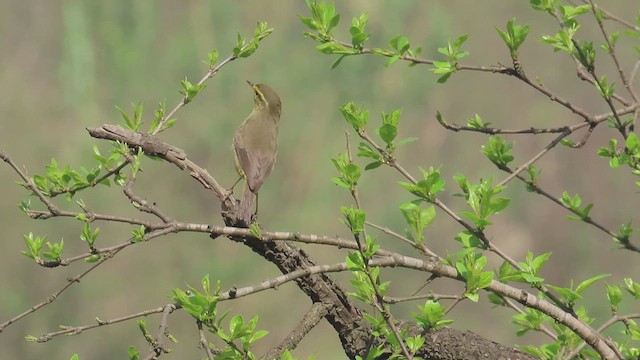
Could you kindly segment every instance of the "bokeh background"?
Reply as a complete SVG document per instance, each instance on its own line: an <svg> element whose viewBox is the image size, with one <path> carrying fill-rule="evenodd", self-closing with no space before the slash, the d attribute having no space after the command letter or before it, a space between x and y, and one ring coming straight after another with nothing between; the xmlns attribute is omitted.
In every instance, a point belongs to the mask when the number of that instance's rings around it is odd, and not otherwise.
<svg viewBox="0 0 640 360"><path fill-rule="evenodd" d="M267 21L275 30L249 59L232 62L208 83L207 89L177 114L178 124L160 136L181 149L228 187L236 178L230 146L234 130L250 111L253 97L244 80L269 83L284 101L276 169L260 193L261 221L265 229L348 236L340 221L339 206L352 204L348 194L329 180L336 173L329 159L345 149L345 124L337 107L352 100L370 109L372 126L379 123L379 112L403 108L399 137L415 136L420 139L398 150L398 160L415 175L419 167L440 166L448 187L441 199L456 211L466 209L451 176L461 172L472 181L492 177L498 181L505 176L483 157L480 146L488 140L481 134L451 133L439 126L433 116L439 110L447 120L461 124L476 113L499 128L552 127L576 123L579 119L513 78L486 73L461 72L441 86L426 66L409 67L399 62L385 69L384 59L368 56L346 58L338 69L329 70L336 57L318 54L297 16L308 14L304 1L115 1L103 2L55 1L37 3L9 0L0 2L0 147L31 175L40 173L51 158L71 167L92 167L92 145L108 152L109 145L90 138L84 128L122 121L114 106L130 109L130 102L144 102L147 125L157 104L165 98L169 109L179 100L179 80L197 81L207 70L202 61L215 48L224 58L234 46L237 32L250 37L257 21ZM173 287L197 286L204 273L221 282L223 289L252 284L279 274L277 270L247 249L224 238L213 240L200 234L175 234L127 249L64 293L55 303L7 328L0 336L3 358L38 359L67 359L76 352L83 359L125 358L128 345L134 345L144 352L147 347L134 322L122 323L41 344L26 343L23 336L55 331L59 325L89 325L95 318L108 319L167 304ZM342 19L335 36L347 41L351 17L369 13L370 46L383 47L399 33L408 36L413 46L423 46L425 58L437 58L437 48L463 34L471 34L465 47L472 53L463 63L476 65L509 64L508 52L495 31L513 17L531 26L529 38L520 52L526 73L586 110L599 113L608 111L591 86L576 79L573 62L540 43L539 38L557 29L553 19L529 8L527 2L376 2L358 0L337 4ZM542 276L560 287L602 273L613 274L606 282L615 283L638 272L637 255L613 249L611 238L587 225L565 219L566 211L512 182L506 192L513 202L487 234L514 258L523 259L527 252L554 252ZM33 232L54 241L64 238L67 256L86 251L79 239L82 223L68 219L31 221L16 208L28 194L14 183L19 179L8 166L0 166L2 245L0 272L0 322L44 300L87 264L76 264L67 268L43 269L22 255L24 234ZM616 134L602 124L583 149L557 148L538 162L543 187L558 196L565 190L595 204L592 217L615 231L621 223L638 219L634 179L623 170L611 170L595 151ZM136 188L138 194L155 202L174 218L195 223L221 224L218 201L187 174L161 162L146 161ZM236 314L260 316L259 328L271 331L256 347L257 354L282 340L311 304L292 283L281 288L220 305ZM402 179L390 169L381 168L362 177L360 192L369 220L401 232L406 228L397 206L411 198L396 183ZM534 334L516 338L510 310L492 309L483 295L480 307L465 301L450 315L456 328L473 330L504 344L539 344L545 339ZM327 324L321 324L293 352L302 359L315 353L317 359L343 358L338 339ZM94 212L140 216L128 203L117 186L78 194ZM178 312L171 316L170 329L179 341L169 359L203 357L196 347L196 327L188 314ZM442 212L427 233L428 245L442 255L458 250L454 237L462 229ZM419 287L426 275L387 269L382 276L393 281L391 295L406 296ZM509 137L515 144L516 165L527 160L544 147L552 137L541 135ZM585 303L600 321L609 314L602 282L586 293ZM131 227L95 223L102 229L98 247L121 242L129 236ZM308 246L304 247L319 262L331 263L344 260L345 251ZM637 10L627 0L607 1L608 9L630 19ZM412 253L410 248L383 234L371 231L385 248ZM634 59L627 39L619 45L621 63L629 70ZM438 280L430 290L443 293L460 293L460 285ZM593 20L585 18L581 38L595 37L600 42ZM395 316L408 317L416 302L395 307ZM616 77L604 55L598 63L600 73ZM61 198L55 201L65 209L77 209L76 205ZM155 331L159 318L151 317L147 321Z"/></svg>

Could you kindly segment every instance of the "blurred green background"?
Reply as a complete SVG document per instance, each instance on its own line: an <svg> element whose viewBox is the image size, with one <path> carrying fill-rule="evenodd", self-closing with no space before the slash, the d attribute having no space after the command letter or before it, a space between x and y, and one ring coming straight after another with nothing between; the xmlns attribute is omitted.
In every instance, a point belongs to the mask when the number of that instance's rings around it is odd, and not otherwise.
<svg viewBox="0 0 640 360"><path fill-rule="evenodd" d="M257 21L267 21L275 30L249 59L232 62L208 83L207 89L177 114L178 124L160 137L180 148L228 187L236 178L230 146L235 129L251 110L252 95L244 80L268 83L279 92L283 102L278 163L260 194L260 220L265 229L348 236L340 221L339 207L352 202L348 194L329 180L336 173L329 159L345 149L345 123L336 107L352 100L371 110L370 123L378 125L380 112L403 108L399 137L416 136L419 140L398 150L398 160L416 175L419 167L440 166L448 188L442 200L455 210L465 210L451 176L461 172L474 182L492 176L498 181L506 176L485 160L479 147L488 140L484 135L446 132L433 118L439 110L447 120L461 124L477 113L498 128L552 127L575 123L579 119L511 77L463 71L441 86L426 66L409 67L399 62L385 69L384 59L368 56L347 58L338 69L329 70L336 57L318 54L311 39L305 39L298 15L309 16L303 1L113 1L105 2L55 1L38 3L10 0L0 3L0 147L32 175L40 172L53 156L62 165L93 167L92 145L108 152L108 144L91 139L84 128L122 121L114 106L130 109L130 102L145 102L145 123L150 124L154 107L165 98L170 109L179 101L179 81L186 77L194 83L208 70L201 60L214 48L225 58L234 46L237 32L251 37ZM250 285L279 274L277 270L245 248L224 238L213 240L198 234L175 234L127 249L67 291L53 304L7 328L0 336L3 358L36 359L67 359L76 352L83 359L125 358L127 346L134 345L144 352L147 347L134 322L122 323L39 344L26 343L23 336L55 331L59 325L88 325L95 318L108 319L167 304L172 288L196 285L205 273L222 282L222 288ZM476 65L509 64L508 52L495 31L513 17L531 26L530 36L520 53L526 73L586 110L601 113L608 109L589 84L576 80L573 62L539 43L540 36L557 30L554 20L530 9L526 2L422 2L416 1L374 2L359 0L337 4L343 19L335 35L347 42L350 19L365 11L369 16L370 46L383 47L399 33L408 36L413 47L423 46L425 58L437 58L437 48L465 33L471 36L465 47L472 53L463 63ZM513 202L487 234L515 259L522 259L527 251L554 253L542 276L559 287L601 273L611 273L610 284L639 271L631 253L613 251L609 237L589 226L565 220L565 210L527 192L515 181L506 192ZM33 232L55 242L64 237L67 256L87 251L79 239L82 223L67 219L31 221L16 208L27 193L14 184L18 176L7 166L0 166L2 242L0 269L0 323L43 300L88 265L76 263L67 268L43 269L21 255L23 234ZM623 170L612 171L595 151L615 134L602 125L582 150L556 149L539 161L542 186L557 196L566 190L596 204L592 216L615 231L621 223L637 219L633 179ZM146 161L135 190L176 219L197 223L221 224L218 201L186 173L161 162ZM220 305L236 314L260 316L259 328L271 331L256 349L259 354L284 338L311 304L292 283L278 289ZM390 169L381 168L362 177L360 193L369 220L402 233L405 225L397 206L411 198L396 183L402 179ZM473 330L504 344L538 344L545 339L535 334L517 339L508 310L486 311L490 306L483 296L480 307L465 301L451 314L456 328ZM126 200L117 186L77 195L95 212L142 217ZM293 352L301 358L314 353L320 359L343 357L339 341L328 325L323 322ZM198 358L196 327L187 313L172 314L169 328L179 341L169 358ZM462 229L442 212L427 234L428 245L442 255L458 249L453 237ZM391 296L406 296L418 288L427 275L388 269L382 276L393 281ZM513 137L517 165L540 151L552 137L539 135ZM95 223L102 229L98 246L119 243L128 238L132 227ZM600 283L587 293L586 303L600 320L607 316L607 301ZM319 262L342 262L346 251L308 246L304 247ZM385 235L372 231L384 247L413 254L410 249ZM440 279L430 289L435 292L460 293L461 286ZM607 1L608 9L624 16L632 12L627 1ZM626 70L633 62L627 41L618 46ZM580 38L598 37L593 20L586 20ZM408 318L416 303L397 305L395 315ZM600 73L615 77L610 61L602 59ZM74 203L55 199L64 208L78 210ZM159 317L147 319L154 331Z"/></svg>

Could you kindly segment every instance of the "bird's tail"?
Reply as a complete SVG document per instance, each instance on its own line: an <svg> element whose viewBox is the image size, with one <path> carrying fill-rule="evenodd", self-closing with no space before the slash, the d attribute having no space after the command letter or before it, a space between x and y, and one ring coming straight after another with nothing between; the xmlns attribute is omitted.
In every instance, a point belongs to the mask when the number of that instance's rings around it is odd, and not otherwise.
<svg viewBox="0 0 640 360"><path fill-rule="evenodd" d="M244 225L248 227L253 221L253 218L256 212L256 205L257 195L253 193L247 184L245 188L244 194L238 206L236 216L239 223L244 223Z"/></svg>

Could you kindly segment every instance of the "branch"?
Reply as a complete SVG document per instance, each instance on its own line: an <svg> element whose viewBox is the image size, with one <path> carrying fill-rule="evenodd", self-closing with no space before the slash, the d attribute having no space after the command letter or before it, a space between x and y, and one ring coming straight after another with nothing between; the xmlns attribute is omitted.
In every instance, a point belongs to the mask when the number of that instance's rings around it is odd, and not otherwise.
<svg viewBox="0 0 640 360"><path fill-rule="evenodd" d="M200 346L207 356L207 359L212 360L214 360L214 355L212 350L206 338L204 329L203 328L202 323L198 321L197 324L199 335L199 344Z"/></svg>
<svg viewBox="0 0 640 360"><path fill-rule="evenodd" d="M181 100L170 112L166 114L155 129L150 135L155 135L161 131L162 131L164 126L179 109L183 107L189 102L189 98L186 94ZM222 67L235 60L239 58L235 54L226 58L216 66L209 69L209 71L200 79L196 85L201 85L211 78L217 74ZM240 48L239 53L246 49L247 47L251 45L251 41Z"/></svg>
<svg viewBox="0 0 640 360"><path fill-rule="evenodd" d="M372 272L368 264L368 258L365 254L365 249L360 240L361 234L365 239L369 239L365 227L360 234L353 231L354 238L358 244L358 251L361 257L364 261L364 272L366 275L370 285L373 290L374 295L371 299L370 303L375 309L381 313L386 323L401 349L402 353L406 359L411 360L414 358L409 351L396 325L395 320L388 308L384 306L384 300L377 283L380 280L373 277ZM351 189L351 194L356 204L357 209L362 210L362 209L357 186L353 186ZM350 145L350 136L348 131L346 131L346 143L349 160L352 163L352 157Z"/></svg>
<svg viewBox="0 0 640 360"><path fill-rule="evenodd" d="M35 305L28 310L0 324L0 333L8 326L14 323L32 313L47 305L52 303L64 292L75 283L79 282L83 277L106 261L119 252L119 250L117 250L112 253L103 255L101 259L89 268L73 277L67 279L67 283L58 290L51 295L45 300L39 304Z"/></svg>
<svg viewBox="0 0 640 360"><path fill-rule="evenodd" d="M231 200L232 198L227 192L205 169L200 167L188 159L185 152L181 149L162 141L158 138L144 133L131 131L114 125L106 124L99 128L86 128L92 138L120 141L125 143L132 147L138 147L142 149L145 154L159 157L175 165L182 170L186 169L190 171L190 175L201 183L205 188L213 190L222 201L236 202Z"/></svg>
<svg viewBox="0 0 640 360"><path fill-rule="evenodd" d="M285 349L295 349L302 339L328 314L329 308L326 304L318 303L314 303L304 316L303 318L285 339L276 347L268 351L262 358L267 359L280 359Z"/></svg>
<svg viewBox="0 0 640 360"><path fill-rule="evenodd" d="M367 351L366 341L371 335L368 330L369 326L352 304L338 283L324 274L316 273L294 279L299 287L315 302L321 302L332 308L327 317L341 339L346 355L352 358L359 354L363 354ZM192 176L200 181L207 188L213 189L220 198L225 199L226 193L205 170L188 160L184 151L163 142L156 138L143 134L133 132L109 125L96 129L87 129L93 137L124 141L131 146L139 146L148 154L159 156L181 168L190 168ZM283 242L267 242L250 237L237 238L233 237L232 240L238 241L248 246L255 252L276 265L285 274L298 270L302 271L316 265L303 250L291 244ZM554 318L564 323L582 337L601 354L608 359L611 350L594 330L573 317L567 317L563 310L544 301L545 306L551 306L551 308L540 309ZM537 308L541 302L537 297L514 289L515 293L505 293L505 295L530 307ZM416 182L411 175L394 161L395 167L412 181ZM450 272L447 277L457 278L457 272L451 267ZM437 202L444 209L449 210L444 204ZM377 262L381 259L376 259L372 262ZM448 211L455 217L455 213Z"/></svg>
<svg viewBox="0 0 640 360"><path fill-rule="evenodd" d="M40 343L48 341L55 337L63 335L78 335L84 331L104 326L118 323L133 319L163 312L167 307L160 307L158 308L150 309L116 318L107 320L96 319L96 323L88 325L74 327L64 326L63 329L58 331L44 334L38 337L36 341Z"/></svg>
<svg viewBox="0 0 640 360"><path fill-rule="evenodd" d="M40 200L48 209L52 214L57 214L61 211L40 191L26 174L7 156L4 152L0 150L0 158L12 167L17 174L22 178L24 182L24 186L31 190Z"/></svg>

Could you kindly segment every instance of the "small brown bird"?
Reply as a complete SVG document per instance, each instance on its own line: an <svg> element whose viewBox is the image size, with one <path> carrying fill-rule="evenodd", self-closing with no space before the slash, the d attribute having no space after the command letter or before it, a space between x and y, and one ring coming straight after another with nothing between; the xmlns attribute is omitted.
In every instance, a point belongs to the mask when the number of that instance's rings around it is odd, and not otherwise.
<svg viewBox="0 0 640 360"><path fill-rule="evenodd" d="M254 84L248 81L254 92L254 105L253 110L236 131L234 138L233 145L236 161L236 168L239 174L245 179L247 184L244 195L238 207L237 218L248 225L253 221L253 215L257 213L257 193L272 170L276 159L277 151L277 143L278 125L281 113L281 101L277 93L270 87L264 84Z"/></svg>

